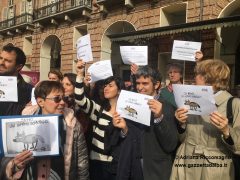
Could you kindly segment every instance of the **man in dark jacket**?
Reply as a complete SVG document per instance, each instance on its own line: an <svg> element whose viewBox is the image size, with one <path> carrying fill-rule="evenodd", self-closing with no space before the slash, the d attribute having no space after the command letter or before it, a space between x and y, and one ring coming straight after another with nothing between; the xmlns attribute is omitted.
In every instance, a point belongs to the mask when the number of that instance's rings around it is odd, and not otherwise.
<svg viewBox="0 0 240 180"><path fill-rule="evenodd" d="M19 73L19 72L23 67L24 66L26 61L26 57L24 53L20 48L9 45L5 46L4 46L1 52L0 57L0 76L15 76L17 77L17 81L18 101L16 102L0 102L0 116L19 115L21 115L21 113L23 109L28 102L30 102L31 98L32 85L29 84L25 82L23 78ZM12 158L0 158L0 179L4 179L5 174L4 170L7 168L4 168ZM26 151L25 154L20 153L20 158L25 155L27 159L29 155L30 156L32 156L30 152ZM26 155L27 152L27 156Z"/></svg>
<svg viewBox="0 0 240 180"><path fill-rule="evenodd" d="M26 61L26 57L24 53L20 48L12 46L13 45L8 45L4 46L0 55L0 76L16 76L17 78L18 101L19 102L0 102L0 116L13 115L20 115L22 110L29 101L30 103L31 97L32 85L29 84L25 82L23 78L19 73L19 72L23 67L24 66Z"/></svg>
<svg viewBox="0 0 240 180"><path fill-rule="evenodd" d="M177 129L174 116L174 111L172 106L166 102L159 98L157 93L160 87L161 77L159 72L147 66L143 66L138 69L135 75L136 79L136 86L137 92L143 94L152 96L155 98L148 101L148 104L152 114L150 127L144 128L141 139L142 139L141 148L142 152L143 168L143 172L144 180L169 180L170 176L175 152L178 142ZM123 136L128 136L131 130L127 125L124 119L120 117L118 113L113 115L113 124L114 126L122 129L122 133L126 135Z"/></svg>

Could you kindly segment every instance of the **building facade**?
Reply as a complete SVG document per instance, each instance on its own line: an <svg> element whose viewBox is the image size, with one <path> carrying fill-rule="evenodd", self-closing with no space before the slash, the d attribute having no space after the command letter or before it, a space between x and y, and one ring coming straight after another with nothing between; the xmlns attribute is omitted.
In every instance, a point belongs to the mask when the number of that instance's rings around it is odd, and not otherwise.
<svg viewBox="0 0 240 180"><path fill-rule="evenodd" d="M178 40L197 41L202 42L202 48L205 58L219 58L224 60L228 64L232 71L231 86L233 88L240 84L240 70L240 20L236 19L225 22L213 21L207 21L235 17L240 17L240 0L2 0L0 7L0 47L10 43L23 49L27 56L27 68L32 71L39 71L41 80L46 79L48 71L52 68L57 68L64 72L74 72L74 61L76 58L76 42L78 38L89 33L91 36L92 48L95 61L106 59L111 59L113 68L116 73L122 76L129 70L129 66L124 65L121 60L119 49L119 45L147 45L149 48L149 64L159 68L162 72L166 72L166 66L171 61L171 53L173 40ZM185 67L185 78L186 82L192 79L192 68L194 65L190 63L184 63ZM193 23L204 22L199 26ZM187 23L187 27L181 26Z"/></svg>

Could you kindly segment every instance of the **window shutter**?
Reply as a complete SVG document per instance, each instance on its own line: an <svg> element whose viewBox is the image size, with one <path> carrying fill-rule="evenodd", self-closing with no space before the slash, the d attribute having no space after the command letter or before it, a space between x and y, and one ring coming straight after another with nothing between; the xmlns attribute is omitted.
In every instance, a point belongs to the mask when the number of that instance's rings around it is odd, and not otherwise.
<svg viewBox="0 0 240 180"><path fill-rule="evenodd" d="M8 14L8 8L6 7L4 7L2 13L2 18L3 22L5 20L7 20Z"/></svg>
<svg viewBox="0 0 240 180"><path fill-rule="evenodd" d="M21 14L27 13L26 12L26 1L22 1L21 4Z"/></svg>
<svg viewBox="0 0 240 180"><path fill-rule="evenodd" d="M28 1L26 5L26 12L30 14L33 14L33 6L32 1Z"/></svg>
<svg viewBox="0 0 240 180"><path fill-rule="evenodd" d="M42 7L47 6L48 2L47 4L47 0L42 0Z"/></svg>

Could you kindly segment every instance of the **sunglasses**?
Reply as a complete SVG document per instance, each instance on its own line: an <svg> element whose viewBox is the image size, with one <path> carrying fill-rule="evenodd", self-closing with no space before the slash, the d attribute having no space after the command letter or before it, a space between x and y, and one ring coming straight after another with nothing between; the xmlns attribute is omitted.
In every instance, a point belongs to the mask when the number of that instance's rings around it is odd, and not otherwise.
<svg viewBox="0 0 240 180"><path fill-rule="evenodd" d="M68 96L61 96L63 97L59 96L54 96L56 97L48 98L44 98L47 99L54 101L56 103L60 103L62 99L65 103L68 99Z"/></svg>

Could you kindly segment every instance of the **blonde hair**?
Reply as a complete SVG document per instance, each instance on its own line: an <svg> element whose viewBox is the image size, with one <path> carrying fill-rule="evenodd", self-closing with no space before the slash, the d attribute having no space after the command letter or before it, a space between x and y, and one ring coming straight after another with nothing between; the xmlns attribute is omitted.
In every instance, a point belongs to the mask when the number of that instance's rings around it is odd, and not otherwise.
<svg viewBox="0 0 240 180"><path fill-rule="evenodd" d="M205 60L198 63L197 64L195 68L195 73L196 75L200 75L204 77L206 85L207 84L212 85L215 91L224 90L228 90L229 86L230 76L230 70L226 63L220 60L207 59L209 60Z"/></svg>

